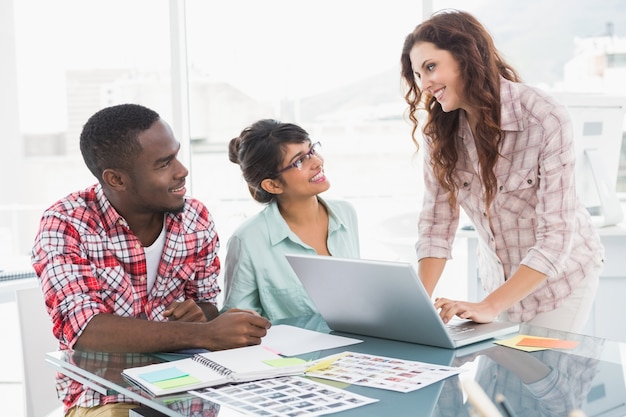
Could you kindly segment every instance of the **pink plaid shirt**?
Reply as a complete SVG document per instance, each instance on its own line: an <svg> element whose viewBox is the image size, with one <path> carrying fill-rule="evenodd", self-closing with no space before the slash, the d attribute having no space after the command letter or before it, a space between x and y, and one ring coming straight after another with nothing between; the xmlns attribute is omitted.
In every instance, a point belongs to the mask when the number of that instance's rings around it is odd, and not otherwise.
<svg viewBox="0 0 626 417"><path fill-rule="evenodd" d="M39 277L48 311L52 319L54 336L59 340L59 349L71 349L91 318L100 313L129 317L141 317L156 321L166 321L161 313L173 302L187 299L215 303L220 290L217 280L220 270L220 264L218 256L219 242L210 214L204 205L195 199L187 199L182 213L165 215L166 239L156 280L150 292L147 291L146 257L141 243L104 195L101 186L97 184L85 190L69 195L44 212L32 254L32 263ZM130 402L123 396L104 396L61 374L57 381L57 389L67 408L75 405L91 407L112 402Z"/></svg>
<svg viewBox="0 0 626 417"><path fill-rule="evenodd" d="M538 313L553 310L589 275L598 275L604 258L604 250L589 214L576 196L574 174L575 157L571 122L567 109L541 91L520 83L515 83L501 79L501 127L504 132L499 158L494 168L498 189L489 211L485 207L476 149L472 133L463 111L459 109L458 156L456 179L458 187L457 206L450 209L447 193L437 185L429 160L429 138L425 138L425 194L419 222L419 239L416 245L418 258L431 257L450 259L461 206L474 225L479 238L478 261L482 285L487 292L493 291L505 282L521 264L547 275L548 279L530 294L508 310L510 320L528 321Z"/></svg>

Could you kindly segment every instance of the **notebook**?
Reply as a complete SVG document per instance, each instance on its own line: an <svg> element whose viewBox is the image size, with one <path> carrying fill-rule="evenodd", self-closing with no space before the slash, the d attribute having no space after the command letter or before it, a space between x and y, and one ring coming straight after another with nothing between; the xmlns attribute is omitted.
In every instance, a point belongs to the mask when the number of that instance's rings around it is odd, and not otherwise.
<svg viewBox="0 0 626 417"><path fill-rule="evenodd" d="M4 281L8 281L24 279L31 278L36 278L37 276L34 270L29 270L25 269L23 270L0 270L0 282Z"/></svg>
<svg viewBox="0 0 626 417"><path fill-rule="evenodd" d="M305 288L319 312L332 330L452 349L514 332L520 328L517 323L498 321L482 324L466 320L454 320L452 324L444 324L417 275L414 268L410 263L341 258L328 256L286 254L286 258Z"/></svg>
<svg viewBox="0 0 626 417"><path fill-rule="evenodd" d="M174 361L124 369L122 374L126 379L139 386L153 396L172 394L230 383L251 381L282 376L304 374L307 365L304 360L296 358L285 358L260 345L252 346L213 352L199 353L187 358Z"/></svg>

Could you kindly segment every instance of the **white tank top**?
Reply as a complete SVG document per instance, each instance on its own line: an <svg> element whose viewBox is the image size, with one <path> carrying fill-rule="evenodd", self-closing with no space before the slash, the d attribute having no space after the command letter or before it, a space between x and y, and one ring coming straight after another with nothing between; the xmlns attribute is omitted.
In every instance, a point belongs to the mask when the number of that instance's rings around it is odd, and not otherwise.
<svg viewBox="0 0 626 417"><path fill-rule="evenodd" d="M165 222L164 220L162 229L159 235L152 245L144 248L146 258L147 278L147 292L150 292L156 280L159 265L165 242Z"/></svg>

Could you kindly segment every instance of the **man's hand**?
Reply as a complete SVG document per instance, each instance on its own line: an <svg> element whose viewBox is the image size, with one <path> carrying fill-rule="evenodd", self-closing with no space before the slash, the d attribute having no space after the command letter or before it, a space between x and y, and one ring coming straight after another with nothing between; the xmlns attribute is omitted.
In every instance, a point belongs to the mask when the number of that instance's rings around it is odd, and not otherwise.
<svg viewBox="0 0 626 417"><path fill-rule="evenodd" d="M261 338L267 334L267 329L271 328L271 323L266 319L254 312L246 310L234 309L230 309L204 325L208 328L208 334L210 338L207 348L211 350L220 350L261 344Z"/></svg>
<svg viewBox="0 0 626 417"><path fill-rule="evenodd" d="M201 308L191 299L187 299L181 303L175 302L168 306L163 313L164 318L165 316L170 321L193 322L206 322L207 318Z"/></svg>

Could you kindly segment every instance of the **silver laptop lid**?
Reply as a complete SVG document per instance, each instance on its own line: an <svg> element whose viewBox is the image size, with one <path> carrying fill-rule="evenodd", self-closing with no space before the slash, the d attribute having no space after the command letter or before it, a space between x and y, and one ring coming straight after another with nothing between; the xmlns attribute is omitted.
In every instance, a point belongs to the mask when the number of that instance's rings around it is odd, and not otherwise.
<svg viewBox="0 0 626 417"><path fill-rule="evenodd" d="M518 326L510 323L471 324L474 328L465 334L452 337L446 328L411 264L407 263L356 259L348 259L326 256L287 254L287 259L320 313L331 329L338 331L448 348L453 348L491 338L498 334L512 333ZM459 343L459 339L469 339Z"/></svg>

